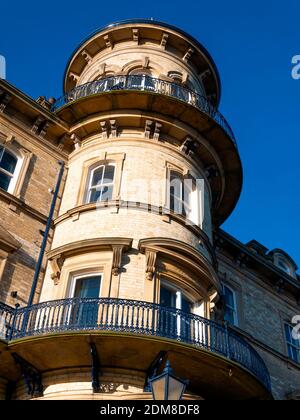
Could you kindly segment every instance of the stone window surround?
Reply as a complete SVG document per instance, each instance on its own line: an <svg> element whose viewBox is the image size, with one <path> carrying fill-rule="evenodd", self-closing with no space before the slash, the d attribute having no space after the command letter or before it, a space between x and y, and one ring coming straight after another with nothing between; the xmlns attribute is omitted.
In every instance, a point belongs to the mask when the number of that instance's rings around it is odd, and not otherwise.
<svg viewBox="0 0 300 420"><path fill-rule="evenodd" d="M216 296L221 294L221 287L215 272L212 267L196 249L180 241L166 238L148 238L140 240L138 247L139 251L145 255L145 300L152 302L159 302L159 286L161 277L168 279L180 288L184 290L188 290L188 294L194 302L206 301L207 305L204 315L208 316L209 312L209 308ZM182 271L178 270L178 262L184 266L184 277ZM200 277L203 282L198 282ZM167 261L169 267L165 267Z"/></svg>
<svg viewBox="0 0 300 420"><path fill-rule="evenodd" d="M14 136L10 135L5 138L0 136L0 144L6 149L14 155L18 160L17 166L15 170L13 178L14 178L14 182L12 187L7 192L13 195L18 198L21 198L22 190L32 155L32 152L20 145L17 141Z"/></svg>
<svg viewBox="0 0 300 420"><path fill-rule="evenodd" d="M185 167L180 167L170 162L166 161L165 165L166 169L165 182L165 203L164 207L170 209L170 181L172 172L178 172L184 179L190 178L193 182L197 178ZM198 206L197 213L197 226L202 229L204 221L204 210L203 206L204 202L204 191L200 191L196 188L198 194L197 201Z"/></svg>
<svg viewBox="0 0 300 420"><path fill-rule="evenodd" d="M122 257L123 253L131 249L132 245L133 239L129 238L98 238L73 242L54 249L47 253L48 260L52 279L57 289L55 293L56 298L65 298L69 296L69 287L71 279L74 275L99 273L103 273L103 284L101 288L102 297L118 297L119 285Z"/></svg>
<svg viewBox="0 0 300 420"><path fill-rule="evenodd" d="M240 320L239 319L239 314L238 307L239 309L238 302L238 295L236 290L229 285L225 283L222 283L223 293L224 296L225 294L225 287L231 292L233 297L234 305L234 306L229 308L234 311L234 322L233 326L238 327L239 327ZM225 304L226 308L230 306L225 302Z"/></svg>
<svg viewBox="0 0 300 420"><path fill-rule="evenodd" d="M232 326L238 329L243 329L245 324L244 315L243 292L242 286L234 277L230 275L231 274L226 272L224 273L220 273L221 281L222 285L223 287L223 285L227 287L234 293L235 297L236 309L237 321L237 325Z"/></svg>
<svg viewBox="0 0 300 420"><path fill-rule="evenodd" d="M102 166L100 165L115 164L115 174L113 191L112 196L112 200L118 200L120 197L121 182L123 166L126 154L120 153L110 153L112 154L105 153L104 156L96 157L90 159L84 162L82 170L82 174L79 189L76 206L78 206L86 204L85 200L90 176L90 171L97 165Z"/></svg>

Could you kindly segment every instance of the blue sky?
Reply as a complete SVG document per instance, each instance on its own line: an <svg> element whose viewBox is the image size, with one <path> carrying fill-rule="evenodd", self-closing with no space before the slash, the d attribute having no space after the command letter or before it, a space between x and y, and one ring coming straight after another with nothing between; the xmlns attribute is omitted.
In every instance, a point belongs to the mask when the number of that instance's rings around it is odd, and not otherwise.
<svg viewBox="0 0 300 420"><path fill-rule="evenodd" d="M300 55L300 41L299 26L300 4L298 0L281 1L271 0L245 2L217 0L212 1L171 0L144 2L133 0L129 2L116 0L111 2L88 0L81 2L53 0L47 4L39 1L15 2L1 2L1 15L7 19L1 19L0 38L0 54L7 58L7 80L35 99L39 95L59 97L61 93L63 72L68 59L75 47L94 30L112 22L129 18L152 18L178 26L197 38L210 52L218 66L222 82L222 97L220 109L230 123L236 135L244 168L244 184L242 196L236 210L222 227L244 243L254 238L269 248L282 248L292 256L300 266L300 248L297 241L300 236L299 217L299 183L300 175L299 154L300 150L299 135L300 82L291 78L291 60L294 55Z"/></svg>

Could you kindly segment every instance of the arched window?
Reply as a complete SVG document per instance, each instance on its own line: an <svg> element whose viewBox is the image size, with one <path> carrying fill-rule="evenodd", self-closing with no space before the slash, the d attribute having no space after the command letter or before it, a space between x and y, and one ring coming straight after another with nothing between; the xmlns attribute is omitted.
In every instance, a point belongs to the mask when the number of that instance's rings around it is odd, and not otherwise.
<svg viewBox="0 0 300 420"><path fill-rule="evenodd" d="M86 202L90 203L108 201L112 199L113 193L115 173L115 164L107 164L94 167L90 170L89 181L87 191Z"/></svg>
<svg viewBox="0 0 300 420"><path fill-rule="evenodd" d="M18 160L17 156L12 152L8 150L0 144L0 188L8 192L12 192L15 182L16 174L17 170Z"/></svg>
<svg viewBox="0 0 300 420"><path fill-rule="evenodd" d="M129 74L128 87L134 89L138 89L136 88L143 90L154 91L156 90L155 85L155 79L153 79L151 71L148 69L138 68L140 69L135 69L130 72Z"/></svg>

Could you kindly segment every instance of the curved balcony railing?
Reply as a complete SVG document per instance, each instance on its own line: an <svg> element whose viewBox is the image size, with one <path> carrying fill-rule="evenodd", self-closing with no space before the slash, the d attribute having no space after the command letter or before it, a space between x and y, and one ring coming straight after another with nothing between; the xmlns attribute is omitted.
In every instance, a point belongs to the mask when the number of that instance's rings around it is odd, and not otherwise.
<svg viewBox="0 0 300 420"><path fill-rule="evenodd" d="M193 314L155 304L137 301L103 298L94 299L90 298L72 298L64 300L51 301L14 310L6 306L0 306L0 338L10 341L27 337L55 333L73 331L106 331L123 332L142 335L163 337L192 345L222 355L246 368L260 380L269 391L271 389L269 373L264 362L257 352L243 339L239 335L222 325Z"/></svg>
<svg viewBox="0 0 300 420"><path fill-rule="evenodd" d="M172 97L179 100L194 106L214 120L224 130L234 143L237 146L234 134L231 128L221 113L204 97L181 85L154 78L150 76L140 75L128 75L126 76L117 76L105 78L87 83L75 88L63 96L54 103L51 110L55 111L68 104L82 98L102 93L113 91L146 91Z"/></svg>

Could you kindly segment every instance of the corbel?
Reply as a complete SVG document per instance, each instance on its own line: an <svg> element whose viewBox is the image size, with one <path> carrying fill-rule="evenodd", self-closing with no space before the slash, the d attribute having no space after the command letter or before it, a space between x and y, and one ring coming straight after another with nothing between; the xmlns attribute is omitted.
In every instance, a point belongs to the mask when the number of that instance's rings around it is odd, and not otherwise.
<svg viewBox="0 0 300 420"><path fill-rule="evenodd" d="M87 63L90 63L92 60L92 58L90 54L85 50L84 49L81 53L81 55Z"/></svg>
<svg viewBox="0 0 300 420"><path fill-rule="evenodd" d="M58 148L61 152L62 151L65 145L69 140L70 142L70 136L68 134L64 134L59 140L58 144Z"/></svg>
<svg viewBox="0 0 300 420"><path fill-rule="evenodd" d="M106 35L105 34L103 38L105 42L107 48L113 48L113 45L112 40L109 34Z"/></svg>
<svg viewBox="0 0 300 420"><path fill-rule="evenodd" d="M211 71L208 69L204 71L200 74L199 73L199 77L202 81L206 78L211 75Z"/></svg>
<svg viewBox="0 0 300 420"><path fill-rule="evenodd" d="M116 120L110 120L109 123L110 121L111 131L111 136L114 138L118 137L117 136L117 129Z"/></svg>
<svg viewBox="0 0 300 420"><path fill-rule="evenodd" d="M157 122L156 121L155 126L154 132L153 139L158 141L160 137L160 133L162 125L163 124L161 124Z"/></svg>
<svg viewBox="0 0 300 420"><path fill-rule="evenodd" d="M167 33L163 33L162 36L160 44L160 47L164 49L166 48L166 46L169 36Z"/></svg>
<svg viewBox="0 0 300 420"><path fill-rule="evenodd" d="M44 124L45 120L45 118L41 116L38 116L35 120L31 129L31 130L34 134L38 134L38 133L41 129L42 124Z"/></svg>
<svg viewBox="0 0 300 420"><path fill-rule="evenodd" d="M54 283L54 285L58 285L60 280L61 272L63 266L64 260L64 258L60 254L56 256L49 260L50 267L52 272L51 277Z"/></svg>
<svg viewBox="0 0 300 420"><path fill-rule="evenodd" d="M186 138L180 149L181 151L187 155L192 155L196 152L197 148L197 143L190 137L186 137Z"/></svg>
<svg viewBox="0 0 300 420"><path fill-rule="evenodd" d="M15 137L13 135L9 135L4 139L4 143L8 145L13 143L14 140L15 142Z"/></svg>
<svg viewBox="0 0 300 420"><path fill-rule="evenodd" d="M219 176L219 172L216 166L214 165L212 165L206 168L205 169L205 174L208 180L216 178Z"/></svg>
<svg viewBox="0 0 300 420"><path fill-rule="evenodd" d="M79 78L79 76L72 72L69 73L69 78L70 80L75 82L76 83L78 82Z"/></svg>
<svg viewBox="0 0 300 420"><path fill-rule="evenodd" d="M279 294L283 292L285 287L285 282L282 278L278 280L275 285L275 289Z"/></svg>
<svg viewBox="0 0 300 420"><path fill-rule="evenodd" d="M108 131L107 122L105 121L101 121L100 124L102 132L102 137L103 139L107 139L108 137Z"/></svg>
<svg viewBox="0 0 300 420"><path fill-rule="evenodd" d="M0 113L3 113L7 106L10 101L11 101L12 97L10 94L6 93L5 92L0 101Z"/></svg>
<svg viewBox="0 0 300 420"><path fill-rule="evenodd" d="M156 270L157 251L147 250L146 251L145 255L146 259L146 276L147 280L152 281Z"/></svg>
<svg viewBox="0 0 300 420"><path fill-rule="evenodd" d="M51 124L47 121L46 121L41 130L39 136L44 138L50 125Z"/></svg>
<svg viewBox="0 0 300 420"><path fill-rule="evenodd" d="M116 245L117 246L112 246L113 252L112 275L113 274L114 276L118 276L120 273L122 257L122 255L124 247Z"/></svg>
<svg viewBox="0 0 300 420"><path fill-rule="evenodd" d="M137 28L133 28L132 31L133 41L138 44L139 42L139 30Z"/></svg>
<svg viewBox="0 0 300 420"><path fill-rule="evenodd" d="M241 252L238 256L235 261L235 264L239 267L243 269L246 268L247 263L249 259L248 257L245 253Z"/></svg>
<svg viewBox="0 0 300 420"><path fill-rule="evenodd" d="M81 145L80 138L74 133L73 133L70 138L71 138L72 141L74 145L76 151L77 150L81 147Z"/></svg>
<svg viewBox="0 0 300 420"><path fill-rule="evenodd" d="M187 62L190 58L194 52L194 49L193 48L189 48L186 52L183 57L183 61Z"/></svg>
<svg viewBox="0 0 300 420"><path fill-rule="evenodd" d="M151 130L153 123L153 121L151 120L146 120L145 126L144 137L148 139L150 138Z"/></svg>

